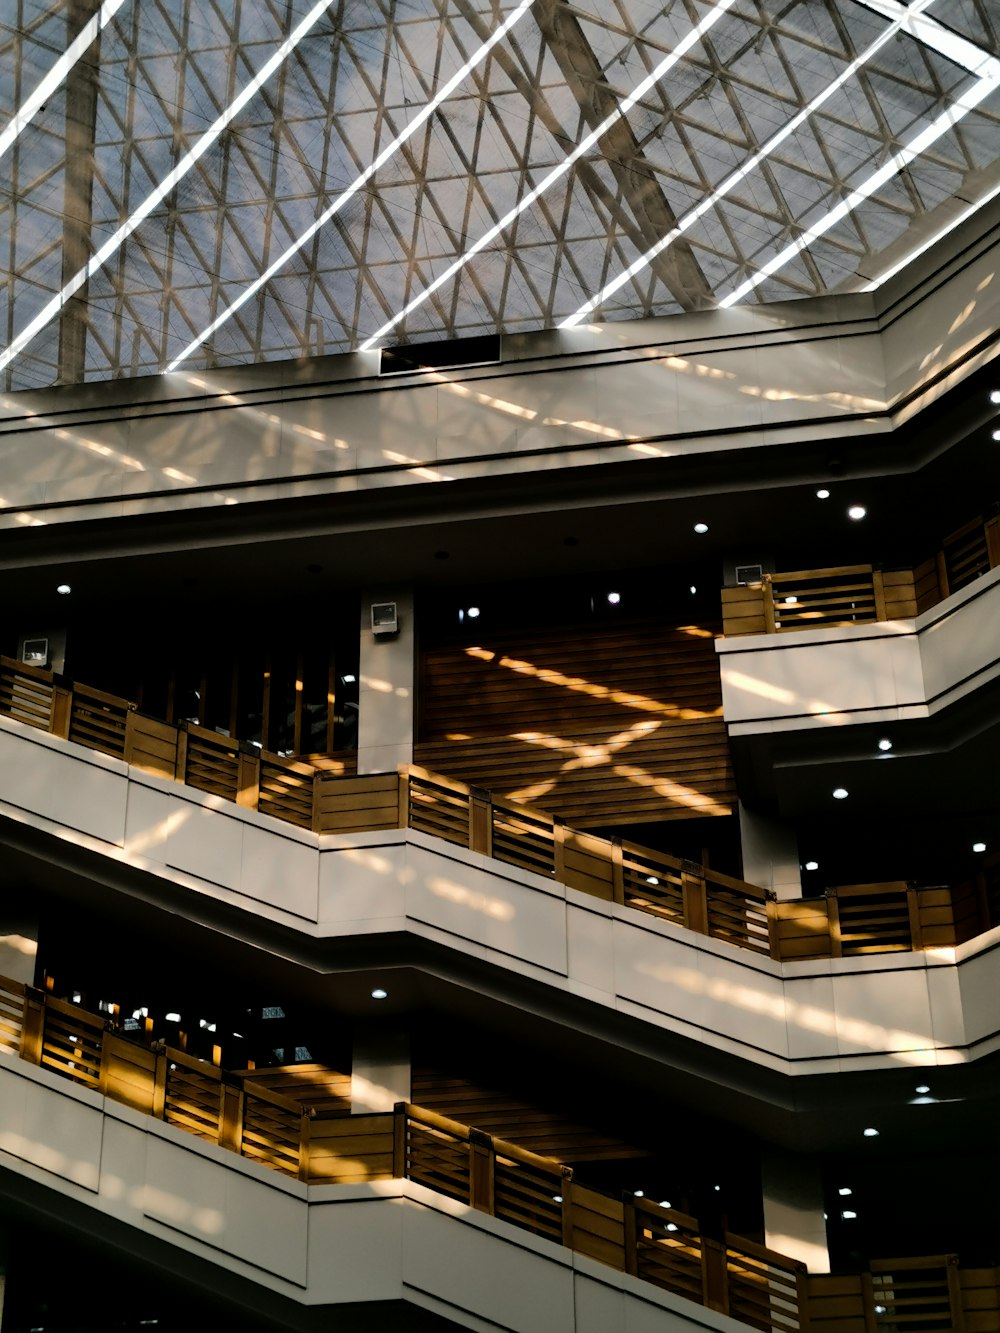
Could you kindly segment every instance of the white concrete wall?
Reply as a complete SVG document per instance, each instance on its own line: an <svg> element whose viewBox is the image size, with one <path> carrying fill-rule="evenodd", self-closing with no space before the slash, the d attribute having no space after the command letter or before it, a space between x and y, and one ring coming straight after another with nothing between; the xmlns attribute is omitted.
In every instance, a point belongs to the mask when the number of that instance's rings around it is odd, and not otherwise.
<svg viewBox="0 0 1000 1333"><path fill-rule="evenodd" d="M398 1301L435 1311L470 1329L511 1333L740 1333L745 1326L404 1180L357 1186L306 1186L89 1091L12 1056L0 1055L0 1167L93 1208L95 1230L103 1217L113 1218L307 1306L334 1306L351 1302Z"/></svg>
<svg viewBox="0 0 1000 1333"><path fill-rule="evenodd" d="M1000 285L990 280L996 265L995 205L898 277L885 293L821 298L505 338L501 366L377 378L377 356L368 354L202 372L12 395L0 403L0 527L121 516L188 508L498 475L506 472L645 459L830 436L883 434L983 364L998 348L984 344L1000 320ZM957 256L942 268L942 254Z"/></svg>
<svg viewBox="0 0 1000 1333"><path fill-rule="evenodd" d="M993 999L1000 979L1000 928L955 949L784 964L700 935L409 830L322 837L142 772L9 720L0 718L0 814L42 830L185 890L319 939L402 932L589 1001L598 1010L613 1011L790 1075L966 1062L1000 1049L1000 1015Z"/></svg>
<svg viewBox="0 0 1000 1333"><path fill-rule="evenodd" d="M715 641L720 660L724 716L732 736L765 732L928 717L1000 675L1000 569L995 569L914 620L742 636Z"/></svg>
<svg viewBox="0 0 1000 1333"><path fill-rule="evenodd" d="M416 641L413 590L402 588L364 590L361 599L359 681L359 715L357 769L359 775L395 771L399 766L412 763L416 693ZM391 635L375 635L371 625L371 608L374 603L395 603L398 631Z"/></svg>

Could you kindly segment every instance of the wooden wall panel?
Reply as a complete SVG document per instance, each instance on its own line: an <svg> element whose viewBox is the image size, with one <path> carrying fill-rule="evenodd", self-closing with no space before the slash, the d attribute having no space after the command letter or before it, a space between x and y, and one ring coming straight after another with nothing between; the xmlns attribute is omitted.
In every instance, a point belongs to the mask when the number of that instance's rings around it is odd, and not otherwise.
<svg viewBox="0 0 1000 1333"><path fill-rule="evenodd" d="M484 1131L534 1153L570 1163L607 1160L615 1161L649 1156L649 1151L576 1121L563 1112L544 1109L509 1094L490 1089L474 1079L445 1073L429 1065L415 1063L412 1072L412 1101L418 1106Z"/></svg>
<svg viewBox="0 0 1000 1333"><path fill-rule="evenodd" d="M632 621L604 627L582 627L486 636L475 645L425 649L421 664L420 735L414 761L423 767L534 805L580 828L730 813L735 795L722 709L719 667L714 648L714 627L667 627Z"/></svg>

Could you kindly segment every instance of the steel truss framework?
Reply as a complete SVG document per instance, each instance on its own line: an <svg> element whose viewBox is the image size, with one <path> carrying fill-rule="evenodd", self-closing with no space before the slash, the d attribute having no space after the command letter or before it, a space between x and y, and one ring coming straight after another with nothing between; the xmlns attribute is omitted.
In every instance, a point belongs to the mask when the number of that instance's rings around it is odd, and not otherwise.
<svg viewBox="0 0 1000 1333"><path fill-rule="evenodd" d="M499 235L393 328L392 342L557 326L654 245L809 103L896 20L896 31L855 74L678 239L641 267L588 318L610 320L713 307L804 234L950 106L956 119L907 165L764 280L745 299L763 301L859 289L1000 183L1000 93L995 75L1000 37L1000 0L927 0L925 29L902 22L896 0L569 0L535 0L431 116L308 242L186 358L185 369L351 350L395 316L540 182L700 23L707 28L680 60ZM310 0L120 0L115 13L8 145L0 161L3 267L0 316L8 390L161 371L222 315L378 156L515 9L515 0L330 0L309 30L160 203L74 292L67 284L180 162L314 7ZM101 8L98 0L11 0L0 24L0 132ZM14 355L17 339L52 306L55 311Z"/></svg>

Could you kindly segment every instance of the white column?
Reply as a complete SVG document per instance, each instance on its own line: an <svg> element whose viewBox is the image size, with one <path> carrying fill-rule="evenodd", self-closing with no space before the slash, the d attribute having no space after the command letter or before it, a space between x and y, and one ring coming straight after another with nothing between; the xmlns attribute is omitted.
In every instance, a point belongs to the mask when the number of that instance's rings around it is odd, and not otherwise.
<svg viewBox="0 0 1000 1333"><path fill-rule="evenodd" d="M352 1059L352 1114L392 1111L395 1102L409 1102L411 1095L411 1067L409 1034L403 1029L363 1023L355 1031Z"/></svg>
<svg viewBox="0 0 1000 1333"><path fill-rule="evenodd" d="M6 1226L0 1223L0 1330L3 1324L7 1270L8 1266L9 1234Z"/></svg>
<svg viewBox="0 0 1000 1333"><path fill-rule="evenodd" d="M409 590L390 589L363 593L361 605L358 747L358 774L394 771L399 765L411 763L413 754L415 689L416 678L413 597ZM372 603L396 603L398 628L394 635L374 635L371 626Z"/></svg>
<svg viewBox="0 0 1000 1333"><path fill-rule="evenodd" d="M807 1155L791 1153L777 1147L765 1146L762 1150L761 1165L766 1246L782 1254L806 1264L810 1273L828 1273L830 1269L823 1201L822 1183L818 1163Z"/></svg>
<svg viewBox="0 0 1000 1333"><path fill-rule="evenodd" d="M13 919L0 915L0 975L30 986L34 981L35 960L37 952L37 925L19 919Z"/></svg>
<svg viewBox="0 0 1000 1333"><path fill-rule="evenodd" d="M739 811L744 881L774 891L779 900L797 899L802 896L801 876L795 831L779 819L749 810L740 802Z"/></svg>

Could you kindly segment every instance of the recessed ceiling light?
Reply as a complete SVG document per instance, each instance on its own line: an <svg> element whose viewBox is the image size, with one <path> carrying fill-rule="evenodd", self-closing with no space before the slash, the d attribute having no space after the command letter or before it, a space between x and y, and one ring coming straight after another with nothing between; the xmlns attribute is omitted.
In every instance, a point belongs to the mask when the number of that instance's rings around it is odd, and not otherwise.
<svg viewBox="0 0 1000 1333"><path fill-rule="evenodd" d="M849 793L844 787L839 787L834 789L832 794L835 799L842 800L847 798Z"/></svg>
<svg viewBox="0 0 1000 1333"><path fill-rule="evenodd" d="M470 606L467 611L467 615L471 618L478 618L480 614L480 608L476 606Z"/></svg>
<svg viewBox="0 0 1000 1333"><path fill-rule="evenodd" d="M644 1191L642 1189L633 1191L634 1197L640 1198L644 1197Z"/></svg>
<svg viewBox="0 0 1000 1333"><path fill-rule="evenodd" d="M992 433L992 439L995 441L1000 441L1000 430L994 430Z"/></svg>
<svg viewBox="0 0 1000 1333"><path fill-rule="evenodd" d="M71 585L64 583L57 585L56 591L59 595L69 595L71 592Z"/></svg>
<svg viewBox="0 0 1000 1333"><path fill-rule="evenodd" d="M388 996L388 992L379 986L371 991L371 998L375 1000L385 1000Z"/></svg>
<svg viewBox="0 0 1000 1333"><path fill-rule="evenodd" d="M351 684L356 683L356 676L353 674L346 674L341 677L344 684Z"/></svg>
<svg viewBox="0 0 1000 1333"><path fill-rule="evenodd" d="M838 1192L841 1197L847 1197L852 1195L852 1189L849 1187L840 1187Z"/></svg>
<svg viewBox="0 0 1000 1333"><path fill-rule="evenodd" d="M797 596L793 595L788 595L784 600L786 605L792 605L797 604L798 600Z"/></svg>
<svg viewBox="0 0 1000 1333"><path fill-rule="evenodd" d="M563 1202L563 1195L556 1195L552 1196L553 1201L560 1204Z"/></svg>
<svg viewBox="0 0 1000 1333"><path fill-rule="evenodd" d="M977 853L986 852L986 842L978 841L972 844L972 850Z"/></svg>
<svg viewBox="0 0 1000 1333"><path fill-rule="evenodd" d="M698 522L694 524L694 531L699 534L705 534L708 530L708 525L703 522Z"/></svg>
<svg viewBox="0 0 1000 1333"><path fill-rule="evenodd" d="M1000 404L1000 390L995 390L990 393L989 398L991 403L996 404Z"/></svg>
<svg viewBox="0 0 1000 1333"><path fill-rule="evenodd" d="M929 1085L923 1084L916 1086L915 1090L918 1095L925 1095L929 1093L930 1089Z"/></svg>
<svg viewBox="0 0 1000 1333"><path fill-rule="evenodd" d="M888 738L881 738L878 742L878 748L880 751L887 752L893 749L893 742Z"/></svg>
<svg viewBox="0 0 1000 1333"><path fill-rule="evenodd" d="M666 1229L667 1231L674 1232L678 1230L678 1225L671 1222L667 1224Z"/></svg>
<svg viewBox="0 0 1000 1333"><path fill-rule="evenodd" d="M866 1127L863 1131L863 1135L866 1137L875 1137L879 1136L879 1131L873 1127Z"/></svg>
<svg viewBox="0 0 1000 1333"><path fill-rule="evenodd" d="M867 511L865 507L861 505L853 505L848 508L847 514L849 518L856 521L863 519L866 515Z"/></svg>
<svg viewBox="0 0 1000 1333"><path fill-rule="evenodd" d="M818 862L814 860L806 861L804 868L808 871L813 871L819 868Z"/></svg>
<svg viewBox="0 0 1000 1333"><path fill-rule="evenodd" d="M607 594L607 601L613 605L619 605L621 598L620 593L616 591L612 591Z"/></svg>
<svg viewBox="0 0 1000 1333"><path fill-rule="evenodd" d="M846 1210L842 1210L841 1216L843 1220L851 1220L856 1219L857 1215L856 1211Z"/></svg>
<svg viewBox="0 0 1000 1333"><path fill-rule="evenodd" d="M670 1209L672 1206L672 1202L665 1200L659 1201L659 1206L663 1208Z"/></svg>
<svg viewBox="0 0 1000 1333"><path fill-rule="evenodd" d="M697 594L697 589L696 585L690 585L689 592L693 595Z"/></svg>
<svg viewBox="0 0 1000 1333"><path fill-rule="evenodd" d="M165 1021L170 1022L181 1022L181 1017L180 1013L174 1012L169 1012L164 1015Z"/></svg>
<svg viewBox="0 0 1000 1333"><path fill-rule="evenodd" d="M816 493L817 498L824 500L830 497L830 491L825 488L819 488Z"/></svg>

